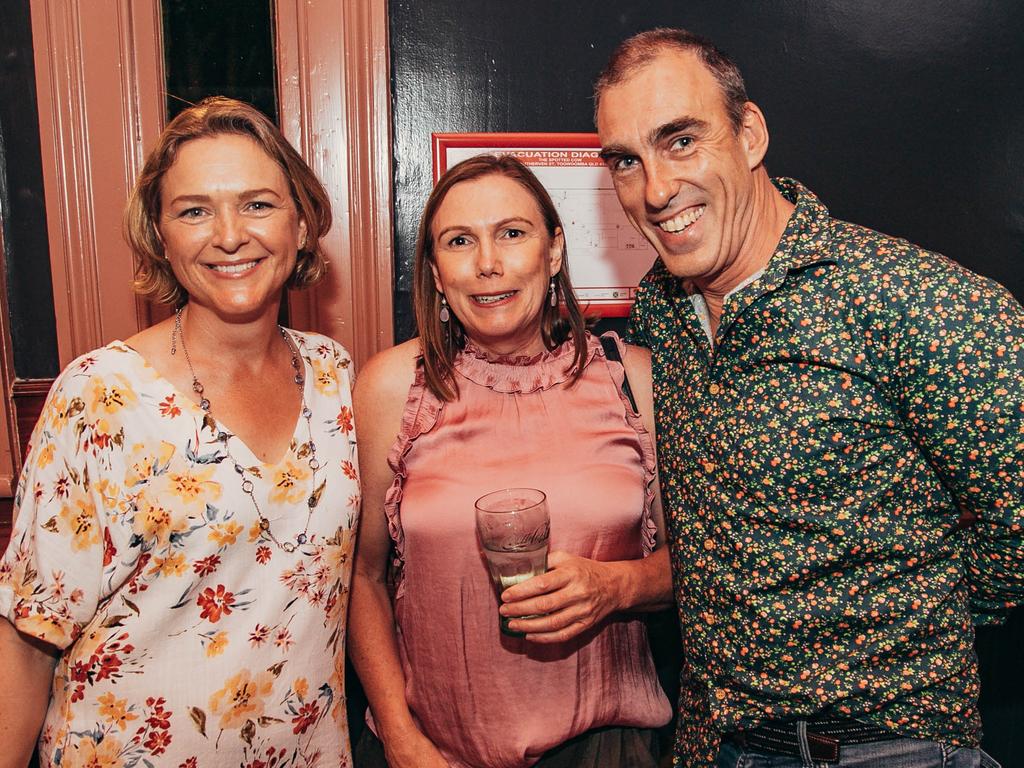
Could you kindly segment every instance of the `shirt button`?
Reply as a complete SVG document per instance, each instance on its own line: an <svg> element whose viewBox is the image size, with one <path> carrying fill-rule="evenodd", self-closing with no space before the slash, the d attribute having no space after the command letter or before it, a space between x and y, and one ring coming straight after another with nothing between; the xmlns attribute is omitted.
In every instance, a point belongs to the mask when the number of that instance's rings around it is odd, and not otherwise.
<svg viewBox="0 0 1024 768"><path fill-rule="evenodd" d="M718 395L721 391L721 386L717 383L711 383L708 388L708 392L713 396Z"/></svg>

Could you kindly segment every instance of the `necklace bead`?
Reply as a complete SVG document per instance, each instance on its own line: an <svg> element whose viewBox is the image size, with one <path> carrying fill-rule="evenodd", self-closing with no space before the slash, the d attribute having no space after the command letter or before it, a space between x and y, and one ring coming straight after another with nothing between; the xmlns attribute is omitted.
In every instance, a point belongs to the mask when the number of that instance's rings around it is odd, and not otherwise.
<svg viewBox="0 0 1024 768"><path fill-rule="evenodd" d="M241 490L248 495L256 513L259 528L274 544L287 553L292 553L309 541L307 536L313 512L319 501L323 488L317 484L317 474L321 463L315 458L316 445L313 439L311 420L313 414L306 402L304 389L305 377L301 371L302 364L297 349L284 328L277 326L282 339L291 353L291 365L296 374L293 379L299 390L301 401L301 416L306 422L308 441L300 451L300 457L304 452L311 457L308 462L312 474L311 482L314 492L307 499L307 516L304 530L295 536L295 541L279 541L272 530L270 520L264 516L254 494L254 483L246 475L248 470L235 459L230 450L230 440L233 435L216 424L212 413L210 399L203 397L204 387L196 375L184 338L182 327L182 308L177 309L171 336L171 354L175 355L179 341L192 379L192 389L200 398L199 406L204 412L217 441L223 445L227 460L231 461L235 472L241 477Z"/></svg>

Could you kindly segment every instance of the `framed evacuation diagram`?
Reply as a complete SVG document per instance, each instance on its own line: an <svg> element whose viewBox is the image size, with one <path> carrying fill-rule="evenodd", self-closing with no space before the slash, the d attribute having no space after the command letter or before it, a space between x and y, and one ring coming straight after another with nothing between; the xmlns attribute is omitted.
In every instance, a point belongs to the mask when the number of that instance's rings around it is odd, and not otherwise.
<svg viewBox="0 0 1024 768"><path fill-rule="evenodd" d="M654 262L655 251L627 220L618 203L609 171L599 156L600 145L596 134L580 133L467 133L463 134L433 134L433 173L435 182L446 170L462 160L481 154L512 154L531 169L547 189L562 219L572 282L586 316L623 317L628 315L638 283Z"/></svg>

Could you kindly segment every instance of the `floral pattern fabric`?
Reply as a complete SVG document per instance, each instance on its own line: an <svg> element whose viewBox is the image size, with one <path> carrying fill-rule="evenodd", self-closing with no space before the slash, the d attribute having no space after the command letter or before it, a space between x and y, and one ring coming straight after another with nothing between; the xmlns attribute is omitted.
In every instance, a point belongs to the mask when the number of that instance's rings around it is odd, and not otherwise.
<svg viewBox="0 0 1024 768"><path fill-rule="evenodd" d="M657 263L642 283L631 321L632 339L652 350L660 467L686 658L676 765L713 764L718 734L818 712L861 718L905 735L974 747L979 743L978 680L973 624L998 622L1024 591L1024 310L1004 289L933 252L831 217L819 200L795 181L780 178L775 184L797 207L762 277L728 297L713 347L700 324L686 284Z"/></svg>
<svg viewBox="0 0 1024 768"><path fill-rule="evenodd" d="M350 398L350 361L347 353L327 337L292 333L306 368L305 393L320 470L313 489L306 420L300 416L287 454L276 464L261 463L237 437L228 446L254 483L253 492L278 541L295 541L306 525L308 496L320 494L302 545L288 554L260 527L254 507L217 433L221 428L126 345L118 341L74 361L56 381L36 427L16 497L15 529L0 566L0 612L20 630L62 649L39 747L42 766L109 768L162 765L184 768L230 765L251 768L336 768L350 765L344 690L344 624L359 503L357 464Z"/></svg>

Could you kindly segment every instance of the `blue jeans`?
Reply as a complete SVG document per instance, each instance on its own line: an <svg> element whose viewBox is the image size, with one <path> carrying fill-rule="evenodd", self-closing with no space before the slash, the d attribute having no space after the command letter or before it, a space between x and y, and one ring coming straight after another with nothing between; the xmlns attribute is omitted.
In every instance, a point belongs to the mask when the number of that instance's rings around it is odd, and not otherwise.
<svg viewBox="0 0 1024 768"><path fill-rule="evenodd" d="M784 755L771 754L745 748L726 738L722 743L717 760L717 768L1000 768L999 764L980 749L965 747L955 747L932 741L904 738L841 746L838 762L820 762Z"/></svg>

